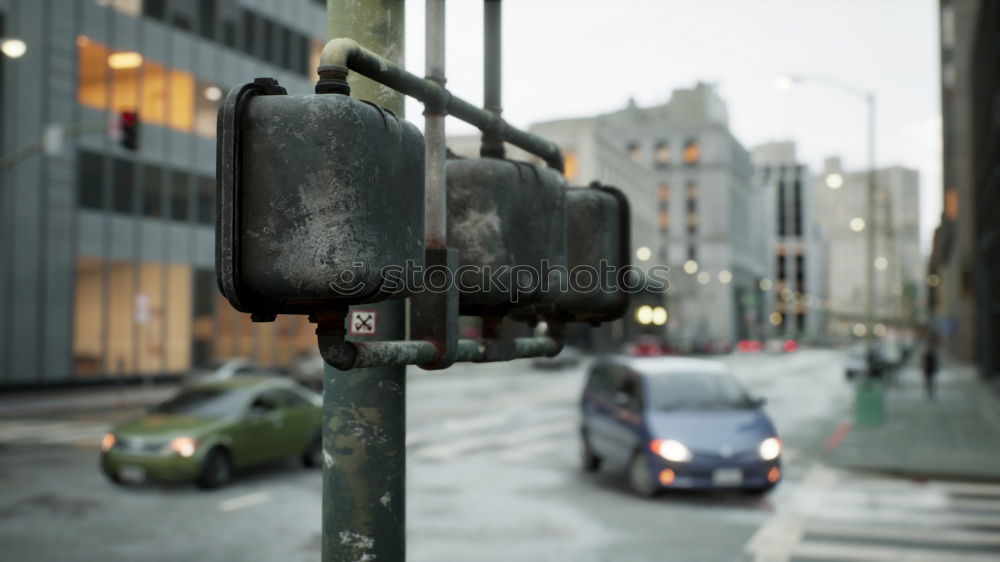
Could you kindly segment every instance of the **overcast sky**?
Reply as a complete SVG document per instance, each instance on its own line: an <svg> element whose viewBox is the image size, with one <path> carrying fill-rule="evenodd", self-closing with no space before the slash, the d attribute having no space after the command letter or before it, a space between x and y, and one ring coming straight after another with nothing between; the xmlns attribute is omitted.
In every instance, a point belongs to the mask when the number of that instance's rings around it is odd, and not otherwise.
<svg viewBox="0 0 1000 562"><path fill-rule="evenodd" d="M774 77L784 74L829 75L877 95L877 165L902 164L921 172L922 247L926 252L941 209L940 115L937 0L503 0L503 102L505 119L519 127L555 118L593 115L622 108L631 96L641 106L664 103L674 88L690 87L698 81L713 82L728 105L731 130L746 148L771 140L796 140L799 158L818 171L825 156L840 155L849 169L865 166L865 106L863 101L824 86L804 84L782 92L773 88ZM480 105L482 101L482 1L454 0L447 3L447 84L455 94ZM423 0L407 0L407 68L423 76ZM447 134L472 133L473 128L450 118ZM421 108L413 102L406 109L411 120L419 123Z"/></svg>

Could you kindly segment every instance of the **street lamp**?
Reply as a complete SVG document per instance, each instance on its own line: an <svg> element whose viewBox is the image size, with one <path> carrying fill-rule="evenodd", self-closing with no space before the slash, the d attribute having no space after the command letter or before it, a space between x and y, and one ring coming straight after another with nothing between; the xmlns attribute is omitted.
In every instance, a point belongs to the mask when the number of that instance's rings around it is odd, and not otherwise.
<svg viewBox="0 0 1000 562"><path fill-rule="evenodd" d="M0 38L0 51L9 58L14 59L19 58L25 54L27 50L27 45L23 40L16 38Z"/></svg>
<svg viewBox="0 0 1000 562"><path fill-rule="evenodd" d="M636 251L636 256L639 260L644 262L649 260L652 256L652 252L649 247L641 246Z"/></svg>
<svg viewBox="0 0 1000 562"><path fill-rule="evenodd" d="M842 187L844 182L842 174L837 173L831 173L825 177L825 182L828 188L833 189L838 189Z"/></svg>
<svg viewBox="0 0 1000 562"><path fill-rule="evenodd" d="M850 229L855 232L860 232L864 230L865 226L865 220L860 217L855 217L850 220L849 225Z"/></svg>
<svg viewBox="0 0 1000 562"><path fill-rule="evenodd" d="M864 101L867 107L867 156L868 162L866 204L867 217L866 264L866 308L865 323L853 326L855 335L866 338L866 355L869 359L869 374L873 373L874 366L871 362L874 355L874 340L875 272L875 206L875 113L876 105L874 92L859 89L850 84L831 77L809 75L779 76L773 84L780 89L787 89L796 84L806 82L821 83L851 95ZM828 178L828 186L833 188Z"/></svg>
<svg viewBox="0 0 1000 562"><path fill-rule="evenodd" d="M689 259L683 264L683 268L685 272L689 274L693 274L697 272L699 267L697 262L693 260Z"/></svg>

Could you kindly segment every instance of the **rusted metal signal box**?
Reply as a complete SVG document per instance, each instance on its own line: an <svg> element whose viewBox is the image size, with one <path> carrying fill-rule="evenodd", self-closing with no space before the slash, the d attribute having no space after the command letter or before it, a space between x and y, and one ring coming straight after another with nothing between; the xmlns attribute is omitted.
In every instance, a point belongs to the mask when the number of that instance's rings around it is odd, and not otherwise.
<svg viewBox="0 0 1000 562"><path fill-rule="evenodd" d="M340 94L290 96L272 79L262 79L232 89L218 115L218 180L216 256L219 289L237 310L251 313L255 320L270 320L278 313L315 314L396 296L384 287L386 267L404 268L424 264L424 140L415 126L381 107Z"/></svg>

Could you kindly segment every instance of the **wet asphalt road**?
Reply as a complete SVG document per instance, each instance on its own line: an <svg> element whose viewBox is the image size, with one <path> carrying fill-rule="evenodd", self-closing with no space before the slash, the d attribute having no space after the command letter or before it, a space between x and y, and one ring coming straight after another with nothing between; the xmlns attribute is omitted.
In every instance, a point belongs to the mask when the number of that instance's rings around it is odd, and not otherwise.
<svg viewBox="0 0 1000 562"><path fill-rule="evenodd" d="M825 440L848 413L850 389L843 381L839 351L805 350L789 355L728 356L723 359L754 393L768 398L767 408L786 444L785 481L765 498L709 493L674 493L647 500L630 495L622 478L608 474L586 475L577 468L577 405L584 368L550 372L532 370L526 361L507 365L459 366L446 373L413 372L408 382L408 558L413 561L524 560L745 560L748 541L793 495L814 465ZM317 560L320 541L320 477L291 461L244 474L224 489L204 493L186 485L111 486L97 471L96 445L81 426L73 443L3 442L0 430L0 559L9 560ZM96 432L105 418L121 417L112 413L67 423L64 431L74 431L72 424L90 424Z"/></svg>

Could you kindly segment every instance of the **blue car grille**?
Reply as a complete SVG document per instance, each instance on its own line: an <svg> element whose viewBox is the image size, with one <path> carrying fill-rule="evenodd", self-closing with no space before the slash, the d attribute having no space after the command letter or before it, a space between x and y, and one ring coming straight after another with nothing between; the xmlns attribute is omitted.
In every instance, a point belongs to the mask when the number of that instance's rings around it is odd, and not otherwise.
<svg viewBox="0 0 1000 562"><path fill-rule="evenodd" d="M724 464L725 463L744 463L748 462L761 461L756 448L737 451L733 451L726 455L720 450L711 451L697 450L693 451L694 460L697 462L716 463Z"/></svg>

